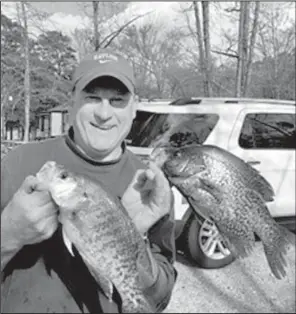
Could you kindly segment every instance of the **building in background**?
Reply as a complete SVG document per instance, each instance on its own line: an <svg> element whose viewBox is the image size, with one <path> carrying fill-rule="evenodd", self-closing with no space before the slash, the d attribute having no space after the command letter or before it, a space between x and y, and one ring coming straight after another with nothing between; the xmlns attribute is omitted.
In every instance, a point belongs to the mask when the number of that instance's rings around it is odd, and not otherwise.
<svg viewBox="0 0 296 314"><path fill-rule="evenodd" d="M69 116L68 111L68 105L62 105L58 106L38 114L38 124L36 132L36 139L40 139L54 137L61 135L65 133L68 127L68 120Z"/></svg>

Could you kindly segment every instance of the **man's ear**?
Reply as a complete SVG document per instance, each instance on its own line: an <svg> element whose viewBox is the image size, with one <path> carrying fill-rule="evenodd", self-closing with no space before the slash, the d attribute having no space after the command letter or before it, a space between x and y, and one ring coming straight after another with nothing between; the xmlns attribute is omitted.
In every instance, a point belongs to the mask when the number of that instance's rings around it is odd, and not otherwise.
<svg viewBox="0 0 296 314"><path fill-rule="evenodd" d="M132 100L131 98L132 104L132 108L133 110L132 115L133 119L135 119L138 105L138 99L137 95L132 95Z"/></svg>

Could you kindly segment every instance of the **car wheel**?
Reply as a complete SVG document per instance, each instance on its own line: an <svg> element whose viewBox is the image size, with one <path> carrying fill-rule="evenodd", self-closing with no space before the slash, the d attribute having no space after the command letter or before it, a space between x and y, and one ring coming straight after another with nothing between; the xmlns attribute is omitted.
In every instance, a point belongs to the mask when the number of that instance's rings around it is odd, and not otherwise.
<svg viewBox="0 0 296 314"><path fill-rule="evenodd" d="M234 259L234 257L229 250L224 244L220 237L218 229L212 221L207 219L201 224L195 216L191 220L189 225L185 233L187 245L187 253L192 260L197 263L200 267L205 268L220 268L225 266L231 263Z"/></svg>

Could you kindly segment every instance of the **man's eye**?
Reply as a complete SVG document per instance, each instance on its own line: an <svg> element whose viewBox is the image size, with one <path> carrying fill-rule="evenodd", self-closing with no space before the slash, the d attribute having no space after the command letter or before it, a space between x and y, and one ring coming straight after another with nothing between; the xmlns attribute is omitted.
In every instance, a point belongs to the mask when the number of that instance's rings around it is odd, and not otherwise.
<svg viewBox="0 0 296 314"><path fill-rule="evenodd" d="M123 104L124 102L125 101L121 98L111 98L110 100L110 104L114 106L119 106Z"/></svg>
<svg viewBox="0 0 296 314"><path fill-rule="evenodd" d="M101 100L101 98L100 97L92 96L87 96L86 99L87 101L92 102L100 102Z"/></svg>

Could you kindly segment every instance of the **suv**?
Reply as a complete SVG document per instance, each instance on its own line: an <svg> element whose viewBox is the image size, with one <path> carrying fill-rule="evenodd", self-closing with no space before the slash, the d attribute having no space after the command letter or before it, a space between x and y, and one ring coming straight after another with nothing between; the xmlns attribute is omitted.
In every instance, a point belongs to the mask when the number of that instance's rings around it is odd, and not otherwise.
<svg viewBox="0 0 296 314"><path fill-rule="evenodd" d="M273 187L276 195L275 200L267 204L271 214L277 222L284 225L295 232L295 149L296 145L295 130L295 101L289 101L258 99L224 98L190 98L188 99L144 101L139 102L136 116L127 139L128 148L143 159L148 158L154 146L157 142L173 124L186 121L185 125L190 132L195 132L198 137L200 144L208 144L218 146L229 151L254 167L268 180ZM177 249L182 251L197 263L200 267L209 268L219 268L231 263L234 259L229 250L218 237L219 233L214 223L201 214L195 214L185 199L176 188L172 187L175 199L175 216L177 224L176 233L176 243Z"/></svg>

